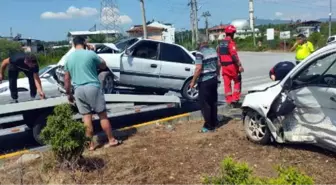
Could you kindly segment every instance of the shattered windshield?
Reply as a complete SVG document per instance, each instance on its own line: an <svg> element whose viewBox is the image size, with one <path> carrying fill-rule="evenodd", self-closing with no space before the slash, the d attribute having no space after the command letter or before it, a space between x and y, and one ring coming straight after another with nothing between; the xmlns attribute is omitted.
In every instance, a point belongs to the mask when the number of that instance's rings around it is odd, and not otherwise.
<svg viewBox="0 0 336 185"><path fill-rule="evenodd" d="M120 49L121 53L122 52L128 47L133 44L137 41L139 40L136 38L129 38L127 39L123 39L118 42L115 44L118 49Z"/></svg>

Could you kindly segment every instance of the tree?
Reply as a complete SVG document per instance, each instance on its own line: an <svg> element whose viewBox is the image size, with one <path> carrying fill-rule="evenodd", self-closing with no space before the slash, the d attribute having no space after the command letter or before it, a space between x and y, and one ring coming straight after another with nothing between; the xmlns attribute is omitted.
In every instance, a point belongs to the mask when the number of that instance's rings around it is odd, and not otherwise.
<svg viewBox="0 0 336 185"><path fill-rule="evenodd" d="M47 125L42 131L40 135L41 138L45 144L51 145L51 148L58 162L68 164L76 164L79 160L84 150L88 143L89 139L85 134L85 126L80 122L72 119L73 113L72 108L70 104L63 104L55 107L53 115L48 116L47 121Z"/></svg>
<svg viewBox="0 0 336 185"><path fill-rule="evenodd" d="M89 42L94 43L102 43L106 42L106 36L103 34L99 34L97 35L93 35L89 37Z"/></svg>
<svg viewBox="0 0 336 185"><path fill-rule="evenodd" d="M10 41L6 39L0 39L0 60L1 60L0 62L6 58L9 57L10 54L15 52L22 51L22 48L19 42L11 41Z"/></svg>

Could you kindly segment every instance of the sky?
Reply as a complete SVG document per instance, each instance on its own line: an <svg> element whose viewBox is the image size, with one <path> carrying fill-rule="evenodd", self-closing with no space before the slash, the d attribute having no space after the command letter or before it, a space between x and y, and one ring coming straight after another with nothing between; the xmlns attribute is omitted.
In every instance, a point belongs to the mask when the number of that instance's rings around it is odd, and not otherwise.
<svg viewBox="0 0 336 185"><path fill-rule="evenodd" d="M114 0L118 8L101 10L101 5L100 0L0 0L0 36L9 36L11 27L14 36L19 32L24 38L28 37L48 41L66 40L66 36L69 31L79 31L88 30L97 24L97 29L105 29L102 25L111 24L111 18L106 18L112 12L116 12L112 22L118 25L118 28L125 31L133 25L142 23L141 10L139 0ZM311 20L321 18L328 18L329 14L329 0L254 0L255 17L258 19L292 19ZM190 29L190 7L187 5L190 0L145 0L146 17L147 21L154 20L171 23L179 30ZM248 0L198 0L198 15L200 19L199 25L200 29L204 27L204 18L201 16L202 12L208 11L212 14L209 18L209 26L214 26L221 23L226 24L230 23L233 19L248 19L249 15ZM100 12L104 12L102 18L100 18ZM332 7L336 10L336 2Z"/></svg>

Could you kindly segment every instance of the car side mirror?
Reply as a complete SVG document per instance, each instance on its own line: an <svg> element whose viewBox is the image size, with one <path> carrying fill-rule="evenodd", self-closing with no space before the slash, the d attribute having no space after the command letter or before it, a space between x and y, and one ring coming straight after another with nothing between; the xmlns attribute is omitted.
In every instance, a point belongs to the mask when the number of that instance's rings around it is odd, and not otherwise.
<svg viewBox="0 0 336 185"><path fill-rule="evenodd" d="M46 73L42 75L42 78L48 78L52 76L48 73Z"/></svg>

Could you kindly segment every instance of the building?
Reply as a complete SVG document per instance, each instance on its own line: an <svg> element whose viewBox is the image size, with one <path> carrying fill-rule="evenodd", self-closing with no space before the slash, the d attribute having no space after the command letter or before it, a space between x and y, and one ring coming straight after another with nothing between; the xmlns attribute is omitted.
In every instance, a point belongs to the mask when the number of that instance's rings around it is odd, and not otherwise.
<svg viewBox="0 0 336 185"><path fill-rule="evenodd" d="M241 38L243 39L249 36L253 36L253 32L252 29L251 29L248 21L243 19L238 19L231 22L230 25L232 25L236 27L237 31L235 35L236 38ZM221 25L223 24L216 26L209 29L209 40L212 41L223 39L225 36L224 30L227 25ZM255 28L255 35L256 37L260 37L261 36L260 32L258 28Z"/></svg>
<svg viewBox="0 0 336 185"><path fill-rule="evenodd" d="M221 25L223 24L216 26L215 26L211 28L208 29L209 35L209 40L211 41L220 40L224 38L225 36L224 30L226 26L227 25Z"/></svg>
<svg viewBox="0 0 336 185"><path fill-rule="evenodd" d="M235 37L244 39L245 38L251 36L253 36L253 30L251 29L249 21L244 19L236 19L231 22L231 25L235 26L237 30ZM259 37L261 36L260 32L261 31L257 28L254 29L255 37Z"/></svg>
<svg viewBox="0 0 336 185"><path fill-rule="evenodd" d="M44 46L41 40L29 38L22 38L22 35L20 34L18 34L14 37L0 37L0 39L5 39L10 41L19 42L22 48L25 52L31 52L33 53L44 52Z"/></svg>
<svg viewBox="0 0 336 185"><path fill-rule="evenodd" d="M169 43L175 43L175 29L173 25L169 23L160 23L162 22L152 20L146 23L147 31L147 37L150 39L163 41ZM131 37L143 37L143 25L134 25L130 29L126 31L129 35Z"/></svg>
<svg viewBox="0 0 336 185"><path fill-rule="evenodd" d="M320 32L321 23L323 22L317 21L306 21L302 22L300 21L295 22L297 23L293 23L289 25L295 30L297 34L292 35L295 36L300 33L302 33L306 36L309 37L311 33L316 32Z"/></svg>
<svg viewBox="0 0 336 185"><path fill-rule="evenodd" d="M119 32L114 30L98 30L96 31L72 31L68 32L67 36L70 44L72 43L72 39L76 36L82 36L86 38L89 38L90 36L97 35L105 35L108 41L109 38L114 38L118 36L119 34Z"/></svg>

